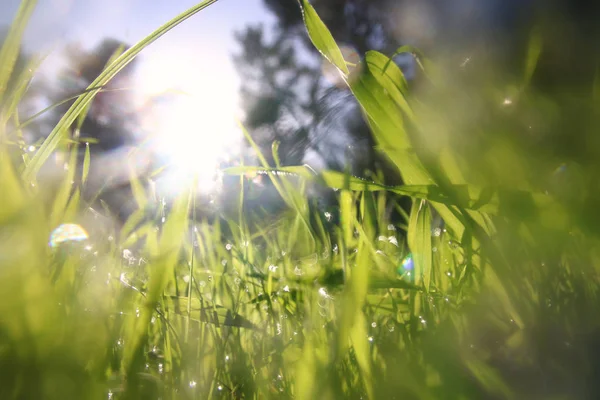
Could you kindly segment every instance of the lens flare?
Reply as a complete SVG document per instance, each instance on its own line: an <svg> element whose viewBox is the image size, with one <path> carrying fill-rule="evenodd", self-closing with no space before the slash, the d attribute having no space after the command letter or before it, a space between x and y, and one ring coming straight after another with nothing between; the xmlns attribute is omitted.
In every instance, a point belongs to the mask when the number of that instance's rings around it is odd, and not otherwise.
<svg viewBox="0 0 600 400"><path fill-rule="evenodd" d="M74 224L62 224L55 229L50 235L49 246L55 248L65 243L72 242L80 242L88 239L89 237L86 231L80 225Z"/></svg>

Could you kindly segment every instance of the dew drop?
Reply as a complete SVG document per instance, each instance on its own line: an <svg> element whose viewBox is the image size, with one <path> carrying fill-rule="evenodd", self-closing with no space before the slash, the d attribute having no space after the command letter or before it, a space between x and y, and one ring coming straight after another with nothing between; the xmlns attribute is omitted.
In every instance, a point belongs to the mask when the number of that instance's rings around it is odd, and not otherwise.
<svg viewBox="0 0 600 400"><path fill-rule="evenodd" d="M80 225L74 224L63 224L59 226L51 233L49 241L49 245L54 248L59 246L64 243L73 242L80 242L88 239L89 237L87 233Z"/></svg>

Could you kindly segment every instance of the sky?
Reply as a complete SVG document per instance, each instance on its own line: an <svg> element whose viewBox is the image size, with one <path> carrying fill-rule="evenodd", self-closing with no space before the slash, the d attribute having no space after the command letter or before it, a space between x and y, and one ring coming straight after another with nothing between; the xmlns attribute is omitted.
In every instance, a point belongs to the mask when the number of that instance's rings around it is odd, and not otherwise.
<svg viewBox="0 0 600 400"><path fill-rule="evenodd" d="M240 113L239 91L240 79L232 62L232 54L238 50L233 34L251 24L264 23L269 26L276 20L264 7L261 0L219 0L168 33L142 52L136 70L136 93L140 99L172 89L185 93L165 107L158 108L144 126L154 130L155 146L167 163L173 164L179 175L170 180L174 186L191 173L198 174L206 186L211 185L215 165L225 152L235 153L243 136L237 124ZM198 3L192 0L40 0L25 34L24 47L27 51L51 53L41 70L48 74L60 67L61 46L77 41L86 49L91 49L105 37L113 37L132 45L175 16ZM9 24L19 6L19 0L0 0L0 26Z"/></svg>

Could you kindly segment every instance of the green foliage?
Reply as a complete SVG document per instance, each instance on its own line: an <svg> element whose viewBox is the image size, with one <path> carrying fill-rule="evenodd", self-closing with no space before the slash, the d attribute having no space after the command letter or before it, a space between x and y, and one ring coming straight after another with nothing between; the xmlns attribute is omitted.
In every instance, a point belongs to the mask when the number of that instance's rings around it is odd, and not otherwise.
<svg viewBox="0 0 600 400"><path fill-rule="evenodd" d="M437 98L411 98L401 71L382 53L370 52L365 57L366 68L357 80L345 79L365 112L381 150L398 168L407 185L390 186L331 171L316 173L305 166L281 167L278 143L272 146L272 166L246 131L248 142L258 151L261 167L232 167L225 172L233 175L267 174L288 209L273 221L250 224L241 192L238 217L211 224L187 219L194 204L193 190L177 199L167 213L157 215L157 223L143 220L143 211L153 199L134 176L130 184L140 210L118 228L91 207L78 191L85 186L91 156L86 147L81 177L77 177L76 145L56 187L34 178L65 132L84 112L95 92L156 37L213 2L207 1L181 15L111 62L85 95L78 99L31 161L9 136L8 121L19 121L16 106L29 75L19 75L16 86L0 85L2 100L0 146L0 398L40 398L181 399L194 398L408 398L431 399L504 398L578 398L597 394L592 384L598 328L600 249L597 230L584 220L595 198L587 179L594 176L593 164L566 168L572 179L556 182L566 171L551 171L548 186L541 182L550 162L522 149L524 144L504 133L523 116L503 109L484 123L460 120L453 103L441 95L449 83L440 70L432 74ZM349 72L337 46L309 3L303 2L304 18L314 45L348 77ZM305 189L311 184L322 184L338 190L340 221L330 225L331 215L312 209ZM25 2L1 54L0 82L10 81L20 32L30 12ZM411 197L413 206L404 221L391 221L386 210L397 205L391 195ZM523 87L521 107L527 111L545 107L555 99L539 99L532 88ZM542 41L534 37L525 67L525 87L532 77ZM469 93L499 99L486 86ZM565 191L563 186L581 188L582 199ZM592 113L588 121L590 131L600 126ZM489 128L487 142L477 135L482 127ZM494 163L504 159L511 164L499 168ZM453 136L457 131L471 133L473 137Z"/></svg>

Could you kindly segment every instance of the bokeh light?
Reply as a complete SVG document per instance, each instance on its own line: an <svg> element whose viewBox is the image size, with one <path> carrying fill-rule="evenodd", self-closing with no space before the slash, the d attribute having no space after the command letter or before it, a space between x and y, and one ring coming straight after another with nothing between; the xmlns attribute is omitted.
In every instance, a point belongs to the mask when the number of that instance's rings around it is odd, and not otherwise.
<svg viewBox="0 0 600 400"><path fill-rule="evenodd" d="M65 243L74 242L81 242L86 240L89 238L88 234L84 228L77 224L72 224L63 224L59 226L51 233L49 241L49 245L54 248L55 248Z"/></svg>

